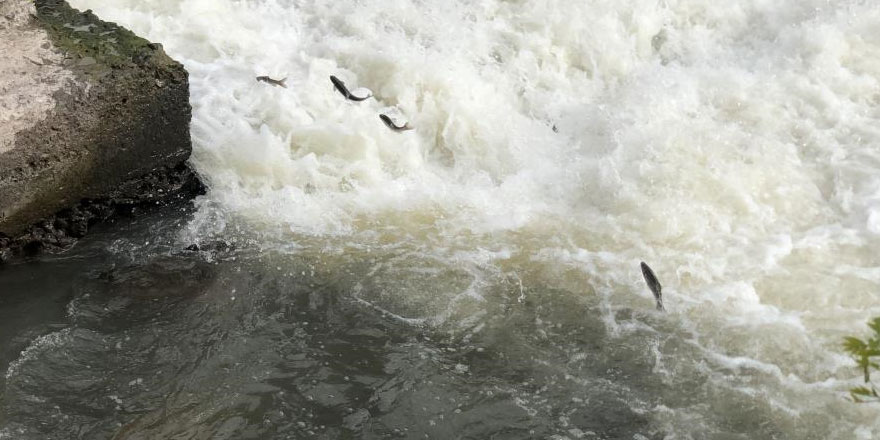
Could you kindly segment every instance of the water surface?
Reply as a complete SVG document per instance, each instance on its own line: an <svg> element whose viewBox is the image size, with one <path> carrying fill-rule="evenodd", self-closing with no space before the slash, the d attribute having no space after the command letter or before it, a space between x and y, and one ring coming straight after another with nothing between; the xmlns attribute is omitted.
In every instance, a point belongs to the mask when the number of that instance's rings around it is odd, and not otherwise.
<svg viewBox="0 0 880 440"><path fill-rule="evenodd" d="M880 437L877 408L846 401L846 391L861 379L839 346L844 334L864 334L868 318L880 315L880 148L880 6L866 1L623 1L619 2L501 1L257 1L171 0L106 2L74 1L163 45L191 73L195 167L211 187L188 214L161 216L90 238L64 256L5 268L0 282L16 285L3 313L20 317L3 324L5 375L0 437L224 438L385 437L417 438L844 439ZM649 262L663 284L667 313L658 313L640 275L639 261ZM359 103L343 101L328 76L372 89L375 98ZM393 109L408 117L414 131L388 131L377 114ZM255 81L258 74L287 79L287 89Z"/></svg>

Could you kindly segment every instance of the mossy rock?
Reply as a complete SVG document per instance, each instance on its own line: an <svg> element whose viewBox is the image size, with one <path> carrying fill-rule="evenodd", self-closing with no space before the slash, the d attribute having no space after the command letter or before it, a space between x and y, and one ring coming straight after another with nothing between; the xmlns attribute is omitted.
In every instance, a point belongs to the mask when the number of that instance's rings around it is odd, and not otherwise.
<svg viewBox="0 0 880 440"><path fill-rule="evenodd" d="M191 113L187 72L182 65L169 57L159 44L149 42L117 24L102 21L90 11L80 12L62 0L37 0L31 26L45 30L55 50L64 54L63 69L70 71L75 79L52 95L56 105L44 121L16 133L13 148L0 155L0 235L12 239L5 242L18 242L20 236L54 214L94 200L135 200L155 198L174 192L141 183L180 180L156 178L163 173L180 173L191 152L189 128Z"/></svg>

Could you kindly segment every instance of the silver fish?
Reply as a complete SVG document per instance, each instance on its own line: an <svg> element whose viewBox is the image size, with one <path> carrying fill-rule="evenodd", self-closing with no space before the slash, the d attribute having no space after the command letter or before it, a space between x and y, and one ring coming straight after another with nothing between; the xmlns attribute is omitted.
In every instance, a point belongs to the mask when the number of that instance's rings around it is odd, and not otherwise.
<svg viewBox="0 0 880 440"><path fill-rule="evenodd" d="M656 276L650 267L646 263L642 262L640 264L643 276L648 286L652 292L655 298L657 310L664 311L665 309L662 302L662 295L661 291L662 287Z"/></svg>
<svg viewBox="0 0 880 440"><path fill-rule="evenodd" d="M412 127L406 122L400 123L402 122L385 114L380 114L379 116L382 121L391 129L395 131L403 131L412 130Z"/></svg>
<svg viewBox="0 0 880 440"><path fill-rule="evenodd" d="M282 79L279 80L273 79L268 76L257 76L256 79L258 81L265 82L272 85L286 88L287 87L285 83L285 82L287 78L286 77Z"/></svg>
<svg viewBox="0 0 880 440"><path fill-rule="evenodd" d="M363 88L358 88L351 91L346 87L345 83L331 74L330 79L337 91L339 91L346 99L354 101L362 101L371 97L372 93L369 89Z"/></svg>

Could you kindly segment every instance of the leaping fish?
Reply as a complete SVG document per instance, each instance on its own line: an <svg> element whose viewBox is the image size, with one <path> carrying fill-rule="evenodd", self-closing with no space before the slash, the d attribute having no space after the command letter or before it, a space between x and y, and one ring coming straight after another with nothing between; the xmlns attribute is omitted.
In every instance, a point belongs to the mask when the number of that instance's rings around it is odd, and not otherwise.
<svg viewBox="0 0 880 440"><path fill-rule="evenodd" d="M362 101L372 97L372 92L368 89L362 87L349 91L344 82L331 74L330 79L336 90L340 92L346 99L354 101Z"/></svg>
<svg viewBox="0 0 880 440"><path fill-rule="evenodd" d="M412 130L412 127L405 121L401 121L400 119L391 117L391 116L384 114L380 114L379 116L382 121L391 129L395 131L403 131Z"/></svg>
<svg viewBox="0 0 880 440"><path fill-rule="evenodd" d="M285 82L287 78L286 77L282 79L278 80L271 78L268 76L258 76L257 75L256 80L261 82L265 82L274 86L278 86L286 88L288 86L286 86Z"/></svg>
<svg viewBox="0 0 880 440"><path fill-rule="evenodd" d="M642 262L640 264L643 276L648 286L655 297L657 310L665 311L662 301L662 295L661 291L662 287L660 283L651 268L646 263Z"/></svg>

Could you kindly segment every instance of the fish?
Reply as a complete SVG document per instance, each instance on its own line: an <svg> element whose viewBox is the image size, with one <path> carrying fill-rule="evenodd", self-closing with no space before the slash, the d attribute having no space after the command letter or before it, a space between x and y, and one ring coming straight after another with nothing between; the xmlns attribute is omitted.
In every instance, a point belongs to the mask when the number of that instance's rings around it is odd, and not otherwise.
<svg viewBox="0 0 880 440"><path fill-rule="evenodd" d="M256 79L258 81L265 82L272 85L287 88L285 82L287 78L288 77L278 80L271 78L268 76L257 76Z"/></svg>
<svg viewBox="0 0 880 440"><path fill-rule="evenodd" d="M400 121L385 114L380 114L379 117L384 122L386 126L395 131L403 131L412 130L412 128L405 120L401 125Z"/></svg>
<svg viewBox="0 0 880 440"><path fill-rule="evenodd" d="M346 87L345 83L331 74L330 79L336 90L340 92L346 99L354 101L362 101L371 97L372 93L368 88L358 88L351 91Z"/></svg>
<svg viewBox="0 0 880 440"><path fill-rule="evenodd" d="M643 276L648 286L655 297L657 310L665 311L662 301L662 295L661 291L662 287L656 276L650 267L646 263L642 262L640 264Z"/></svg>

